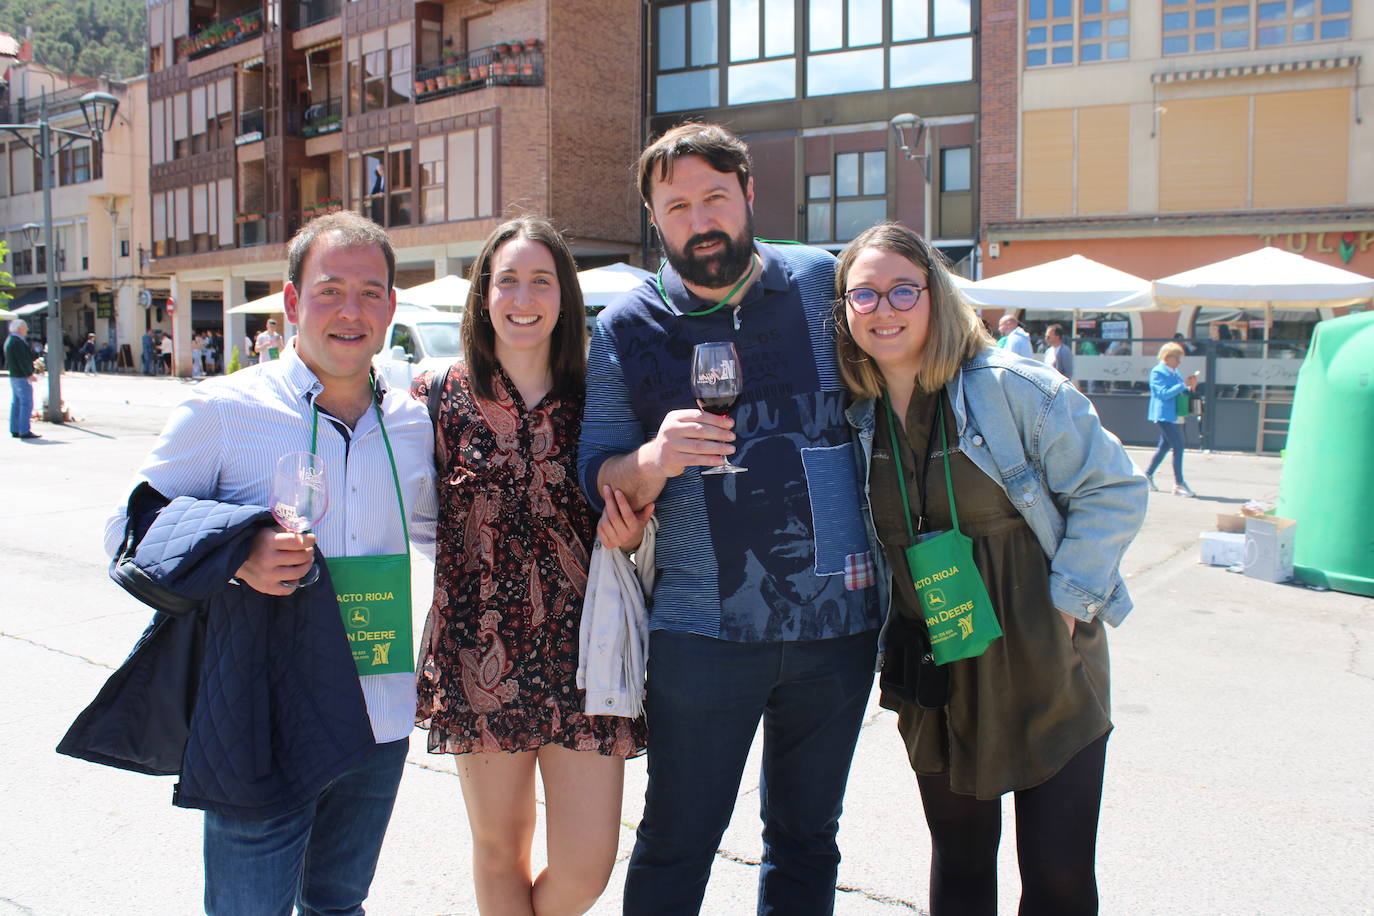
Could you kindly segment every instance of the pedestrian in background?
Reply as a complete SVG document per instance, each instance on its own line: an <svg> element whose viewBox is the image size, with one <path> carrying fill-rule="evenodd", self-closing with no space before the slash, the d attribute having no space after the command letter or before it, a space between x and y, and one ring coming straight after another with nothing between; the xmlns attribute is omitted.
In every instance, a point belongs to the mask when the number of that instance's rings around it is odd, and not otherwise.
<svg viewBox="0 0 1374 916"><path fill-rule="evenodd" d="M95 333L88 333L84 342L81 346L79 352L82 359L84 374L92 376L96 376L96 360L97 354L96 337Z"/></svg>
<svg viewBox="0 0 1374 916"><path fill-rule="evenodd" d="M155 374L155 363L157 356L156 345L151 328L143 333L141 341L142 374L151 376Z"/></svg>
<svg viewBox="0 0 1374 916"><path fill-rule="evenodd" d="M1034 358L1034 349L1028 333L1020 325L1018 319L1007 313L999 321L999 332L1002 336L998 340L996 345L1000 348L1008 349L1013 353L1028 358Z"/></svg>
<svg viewBox="0 0 1374 916"><path fill-rule="evenodd" d="M1062 325L1056 323L1051 325L1046 329L1045 341L1046 345L1043 355L1043 360L1046 365L1054 369L1070 381L1073 377L1073 356L1070 348L1064 341Z"/></svg>
<svg viewBox="0 0 1374 916"><path fill-rule="evenodd" d="M1022 914L1096 914L1095 845L1110 721L1106 624L1118 625L1133 607L1118 567L1145 514L1146 486L1118 440L1103 428L1089 400L1064 378L1038 363L1009 357L991 343L936 252L918 234L899 224L881 224L862 233L841 253L837 269L835 312L840 370L856 402L848 411L864 455L876 536L890 565L893 586L880 681L882 706L895 710L933 839L929 897L934 916L993 916L997 911L997 853L1001 830L1001 795L1014 792ZM947 597L974 601L999 624L967 635L988 643L982 652L935 664L949 645L932 648L938 619L928 617ZM973 540L955 566L910 567L908 550L956 529ZM916 591L915 577L937 574L942 587ZM952 635L957 645L967 623L983 627L971 609Z"/></svg>
<svg viewBox="0 0 1374 916"><path fill-rule="evenodd" d="M1178 397L1196 390L1198 377L1196 373L1185 378L1177 369L1184 355L1184 347L1179 342L1171 341L1162 345L1158 352L1159 362L1150 370L1150 393L1147 418L1158 427L1159 433L1157 448L1149 463L1146 475L1151 491L1158 491L1153 475L1168 454L1173 452L1172 463L1174 478L1173 495L1195 497L1194 493L1183 478L1183 457L1184 447L1183 426L1187 413L1178 410Z"/></svg>
<svg viewBox="0 0 1374 916"><path fill-rule="evenodd" d="M579 914L589 909L603 891L615 861L623 793L624 760L642 753L647 738L644 719L585 715L585 695L576 685L581 615L596 514L577 485L576 454L585 393L586 347L585 314L573 256L550 222L527 216L505 223L490 234L474 264L462 330L463 358L444 378L422 375L413 385L414 397L428 402L432 386L443 385L435 423L439 500L434 599L419 649L417 722L429 732L429 752L454 754L473 839L473 868L478 907L482 914ZM596 531L606 549L637 545L653 505L636 516L620 494ZM535 878L529 868L535 821L535 768L542 778L547 808L548 866Z"/></svg>
<svg viewBox="0 0 1374 916"><path fill-rule="evenodd" d="M28 326L24 319L11 320L4 348L4 354L7 370L9 374L12 397L10 412L10 432L12 437L23 439L40 438L30 430L33 405L32 383L36 381L34 356L27 340Z"/></svg>

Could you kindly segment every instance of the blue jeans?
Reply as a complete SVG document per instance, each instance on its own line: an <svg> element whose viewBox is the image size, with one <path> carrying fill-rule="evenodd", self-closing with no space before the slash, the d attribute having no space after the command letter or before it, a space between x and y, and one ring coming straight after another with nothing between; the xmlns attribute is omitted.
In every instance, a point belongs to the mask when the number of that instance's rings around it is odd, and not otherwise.
<svg viewBox="0 0 1374 916"><path fill-rule="evenodd" d="M33 395L32 386L28 377L11 377L10 381L12 393L12 400L10 414L10 431L12 435L22 435L31 431L31 417L33 406Z"/></svg>
<svg viewBox="0 0 1374 916"><path fill-rule="evenodd" d="M734 807L745 763L761 718L764 723L759 813L764 824L757 913L797 916L832 913L839 855L836 839L843 796L863 714L872 686L877 630L835 639L800 642L739 643L662 630L650 633L646 709L649 732L648 773L645 807L624 885L625 916L696 914L700 909L712 863Z"/></svg>
<svg viewBox="0 0 1374 916"><path fill-rule="evenodd" d="M353 916L364 913L361 904L367 896L393 807L408 748L407 739L380 745L362 764L334 780L315 799L300 808L276 817L257 819L206 812L204 833L205 909L208 916L289 916L295 906L303 916Z"/></svg>
<svg viewBox="0 0 1374 916"><path fill-rule="evenodd" d="M1182 465L1184 448L1183 427L1181 423L1166 421L1156 421L1160 434L1156 451L1148 466L1147 475L1152 475L1170 451L1173 451L1172 463L1175 485L1184 485Z"/></svg>

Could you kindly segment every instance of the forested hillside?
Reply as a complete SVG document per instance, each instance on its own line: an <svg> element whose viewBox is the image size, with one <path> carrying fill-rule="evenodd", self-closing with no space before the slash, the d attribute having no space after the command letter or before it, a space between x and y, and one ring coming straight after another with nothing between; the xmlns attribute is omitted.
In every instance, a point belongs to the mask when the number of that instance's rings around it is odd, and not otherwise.
<svg viewBox="0 0 1374 916"><path fill-rule="evenodd" d="M35 61L63 73L87 76L106 75L125 80L144 72L146 55L146 0L0 0L0 29L23 41L26 27L31 28Z"/></svg>

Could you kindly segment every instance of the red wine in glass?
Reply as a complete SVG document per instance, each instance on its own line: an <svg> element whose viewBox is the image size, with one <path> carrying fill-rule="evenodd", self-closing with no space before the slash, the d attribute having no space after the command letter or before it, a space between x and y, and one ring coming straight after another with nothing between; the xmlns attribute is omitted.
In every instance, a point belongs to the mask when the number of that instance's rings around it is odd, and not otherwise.
<svg viewBox="0 0 1374 916"><path fill-rule="evenodd" d="M737 351L733 341L700 343L694 347L691 382L692 393L701 409L716 415L725 416L733 408L742 391L742 379ZM747 469L731 464L727 456L722 464L710 467L702 471L703 475L730 474L743 472Z"/></svg>

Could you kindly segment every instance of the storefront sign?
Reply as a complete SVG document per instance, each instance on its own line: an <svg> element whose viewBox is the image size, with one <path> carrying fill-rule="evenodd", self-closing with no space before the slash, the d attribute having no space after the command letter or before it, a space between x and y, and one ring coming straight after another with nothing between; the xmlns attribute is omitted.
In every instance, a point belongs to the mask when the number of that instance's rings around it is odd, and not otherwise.
<svg viewBox="0 0 1374 916"><path fill-rule="evenodd" d="M114 298L112 293L108 292L96 292L96 318L110 319L114 317Z"/></svg>
<svg viewBox="0 0 1374 916"><path fill-rule="evenodd" d="M1356 252L1365 253L1374 243L1374 231L1351 231L1340 233L1309 233L1263 234L1258 237L1264 246L1281 245L1291 252L1301 254L1312 253L1339 254L1343 262L1348 264Z"/></svg>
<svg viewBox="0 0 1374 916"><path fill-rule="evenodd" d="M1228 386L1295 386L1302 358L1221 358L1216 361L1216 384ZM1158 361L1156 357L1126 356L1093 356L1075 355L1074 360L1074 378L1081 381L1119 382L1148 384L1151 370ZM1196 371L1206 373L1206 359L1201 356L1186 356L1179 367L1184 376Z"/></svg>

